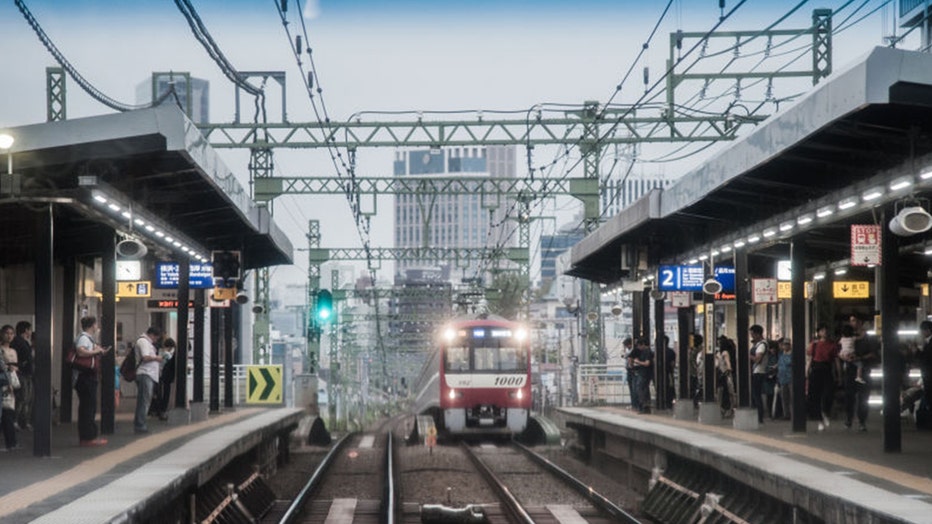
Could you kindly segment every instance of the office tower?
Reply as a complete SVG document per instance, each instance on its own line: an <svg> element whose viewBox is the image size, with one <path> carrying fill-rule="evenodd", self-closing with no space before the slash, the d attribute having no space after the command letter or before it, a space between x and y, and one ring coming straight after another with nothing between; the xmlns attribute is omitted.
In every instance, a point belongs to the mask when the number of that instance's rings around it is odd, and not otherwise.
<svg viewBox="0 0 932 524"><path fill-rule="evenodd" d="M154 72L151 78L137 85L136 94L137 104L149 104L161 98L169 92L170 88L174 85L174 94L170 94L160 103L171 103L179 105L193 122L197 124L209 123L209 81L192 77L189 73L173 72Z"/></svg>

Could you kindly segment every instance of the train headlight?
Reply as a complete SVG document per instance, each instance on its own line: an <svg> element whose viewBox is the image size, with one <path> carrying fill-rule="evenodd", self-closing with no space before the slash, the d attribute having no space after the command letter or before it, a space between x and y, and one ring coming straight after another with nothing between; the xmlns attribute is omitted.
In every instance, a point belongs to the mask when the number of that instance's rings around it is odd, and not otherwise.
<svg viewBox="0 0 932 524"><path fill-rule="evenodd" d="M452 328L447 328L444 332L444 337L447 342L451 342L455 340L456 336L456 331Z"/></svg>
<svg viewBox="0 0 932 524"><path fill-rule="evenodd" d="M519 400L523 399L523 391L522 389L518 389L516 393L516 396Z"/></svg>
<svg viewBox="0 0 932 524"><path fill-rule="evenodd" d="M448 396L450 400L455 400L456 396L456 390L451 388L449 391Z"/></svg>
<svg viewBox="0 0 932 524"><path fill-rule="evenodd" d="M527 337L527 331L523 328L517 328L513 334L513 338L518 341L524 341Z"/></svg>

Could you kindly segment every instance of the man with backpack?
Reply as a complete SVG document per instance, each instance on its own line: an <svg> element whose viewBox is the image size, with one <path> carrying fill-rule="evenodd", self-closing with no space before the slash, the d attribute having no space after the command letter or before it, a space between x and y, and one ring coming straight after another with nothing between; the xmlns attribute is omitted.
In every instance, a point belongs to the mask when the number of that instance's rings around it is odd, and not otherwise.
<svg viewBox="0 0 932 524"><path fill-rule="evenodd" d="M160 340L162 333L158 327L153 326L148 328L146 332L137 339L133 350L135 354L137 363L136 376L135 380L137 385L137 402L134 419L134 430L136 434L148 433L147 420L148 411L152 400L155 387L159 380L160 367L163 357L157 353L155 344Z"/></svg>

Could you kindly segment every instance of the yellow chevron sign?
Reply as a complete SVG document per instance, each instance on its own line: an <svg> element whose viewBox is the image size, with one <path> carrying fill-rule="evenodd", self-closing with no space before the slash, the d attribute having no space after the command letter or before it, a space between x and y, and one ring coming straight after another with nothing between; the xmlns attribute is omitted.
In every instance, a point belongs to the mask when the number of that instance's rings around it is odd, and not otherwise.
<svg viewBox="0 0 932 524"><path fill-rule="evenodd" d="M251 365L247 367L247 382L246 401L251 404L255 403L276 404L282 403L283 377L283 370L281 365Z"/></svg>

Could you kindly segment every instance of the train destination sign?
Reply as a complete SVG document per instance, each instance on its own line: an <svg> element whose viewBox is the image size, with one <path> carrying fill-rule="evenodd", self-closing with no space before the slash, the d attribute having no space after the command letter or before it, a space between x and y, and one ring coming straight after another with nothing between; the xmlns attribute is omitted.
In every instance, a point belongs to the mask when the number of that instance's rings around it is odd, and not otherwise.
<svg viewBox="0 0 932 524"><path fill-rule="evenodd" d="M658 270L658 290L663 291L682 291L701 292L704 279L704 267L700 265L674 266L669 265L661 265ZM730 266L714 266L714 276L722 285L724 293L733 293L735 284L734 267Z"/></svg>
<svg viewBox="0 0 932 524"><path fill-rule="evenodd" d="M208 263L191 263L189 267L189 288L194 289L209 289L214 287L212 264ZM176 262L158 262L156 265L156 287L161 288L177 288L179 281L178 277L179 271L179 264Z"/></svg>

